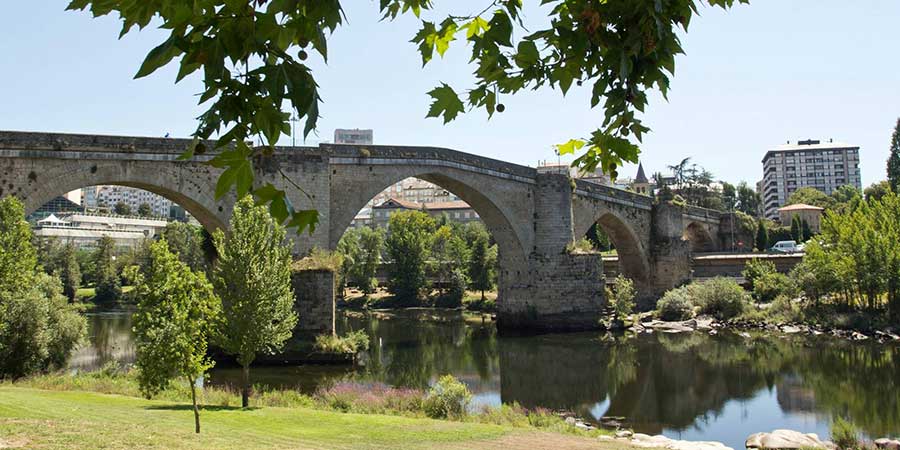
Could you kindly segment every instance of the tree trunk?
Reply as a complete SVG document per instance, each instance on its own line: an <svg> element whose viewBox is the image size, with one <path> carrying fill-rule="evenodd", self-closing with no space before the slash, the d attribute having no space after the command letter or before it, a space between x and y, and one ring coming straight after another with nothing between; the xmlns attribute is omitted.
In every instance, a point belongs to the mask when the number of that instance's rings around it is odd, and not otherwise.
<svg viewBox="0 0 900 450"><path fill-rule="evenodd" d="M242 366L242 390L241 394L242 396L242 407L245 408L249 407L250 386L249 375L249 364Z"/></svg>
<svg viewBox="0 0 900 450"><path fill-rule="evenodd" d="M485 291L483 288L481 291L481 299L483 303L485 300Z"/></svg>
<svg viewBox="0 0 900 450"><path fill-rule="evenodd" d="M191 394L193 406L194 415L195 419L195 433L200 434L200 420L199 411L196 392L196 380L189 380L191 388Z"/></svg>

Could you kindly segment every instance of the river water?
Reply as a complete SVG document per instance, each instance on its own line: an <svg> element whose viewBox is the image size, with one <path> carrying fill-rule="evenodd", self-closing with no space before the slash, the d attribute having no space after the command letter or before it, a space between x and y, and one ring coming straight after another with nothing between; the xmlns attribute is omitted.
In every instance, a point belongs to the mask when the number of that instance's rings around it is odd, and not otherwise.
<svg viewBox="0 0 900 450"><path fill-rule="evenodd" d="M524 406L572 410L588 420L597 420L603 416L623 416L635 431L689 440L716 440L739 450L750 433L785 428L827 436L830 422L836 414L853 420L869 437L900 436L900 346L847 342L828 337L786 336L759 333L746 338L730 333L643 334L632 338L615 338L602 332L514 337L498 336L494 326L456 312L408 311L395 314L344 314L339 316L338 331L365 330L370 338L370 351L362 358L365 366L354 369L340 366L254 367L251 372L254 383L296 388L307 393L341 380L377 381L396 386L426 388L441 375L450 373L467 384L478 404L518 403ZM90 314L91 342L74 354L70 364L75 369L92 370L113 359L127 364L135 359L129 313ZM226 384L238 381L238 370L218 367L211 372L210 384Z"/></svg>

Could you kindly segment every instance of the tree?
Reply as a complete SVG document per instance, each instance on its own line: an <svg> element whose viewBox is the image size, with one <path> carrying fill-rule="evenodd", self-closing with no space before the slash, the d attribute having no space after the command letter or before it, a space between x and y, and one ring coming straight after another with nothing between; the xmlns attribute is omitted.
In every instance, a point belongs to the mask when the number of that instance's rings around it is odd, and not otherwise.
<svg viewBox="0 0 900 450"><path fill-rule="evenodd" d="M73 243L67 243L63 249L61 256L61 269L59 274L63 287L63 294L71 301L75 300L77 291L80 286L82 277L79 264L77 258L77 250Z"/></svg>
<svg viewBox="0 0 900 450"><path fill-rule="evenodd" d="M676 183L679 189L687 182L690 161L692 157L686 157L678 163L672 165L666 166L672 173Z"/></svg>
<svg viewBox="0 0 900 450"><path fill-rule="evenodd" d="M890 153L887 163L887 178L892 191L896 193L900 193L900 119L899 117L891 140Z"/></svg>
<svg viewBox="0 0 900 450"><path fill-rule="evenodd" d="M485 291L492 289L495 269L492 259L495 258L488 244L488 239L486 235L482 235L477 238L472 248L468 268L468 272L472 289L480 291L482 300L485 300Z"/></svg>
<svg viewBox="0 0 900 450"><path fill-rule="evenodd" d="M791 223L791 234L794 240L799 243L804 241L804 236L801 221L799 215L793 215Z"/></svg>
<svg viewBox="0 0 900 450"><path fill-rule="evenodd" d="M357 265L358 270L354 272L355 282L360 286L364 293L372 293L377 285L375 277L378 266L381 262L382 250L385 241L384 230L381 228L375 228L365 227L360 230L359 249L360 247L360 260Z"/></svg>
<svg viewBox="0 0 900 450"><path fill-rule="evenodd" d="M116 203L114 207L114 213L118 215L126 216L130 216L132 213L131 207L126 203L120 201L120 202Z"/></svg>
<svg viewBox="0 0 900 450"><path fill-rule="evenodd" d="M153 215L153 212L150 205L147 203L141 203L138 208L137 213L139 216L144 217L149 217Z"/></svg>
<svg viewBox="0 0 900 450"><path fill-rule="evenodd" d="M759 214L759 206L761 202L760 195L756 192L754 188L750 187L746 182L742 181L737 185L737 209L740 211L753 217L757 217Z"/></svg>
<svg viewBox="0 0 900 450"><path fill-rule="evenodd" d="M864 199L870 202L873 201L880 201L887 193L891 192L891 188L889 182L885 180L885 181L876 182L871 185L865 189L864 194Z"/></svg>
<svg viewBox="0 0 900 450"><path fill-rule="evenodd" d="M138 278L135 288L139 301L137 310L133 315L139 385L143 394L149 398L168 387L172 379L182 378L190 385L195 421L195 432L200 434L200 421L195 382L215 364L207 355L208 340L215 334L220 308L219 299L214 295L212 286L203 274L194 272L169 251L167 241L161 240L150 245L150 261L148 270Z"/></svg>
<svg viewBox="0 0 900 450"><path fill-rule="evenodd" d="M758 220L757 227L755 243L757 250L761 251L765 251L768 247L768 243L769 239L767 230L762 220Z"/></svg>
<svg viewBox="0 0 900 450"><path fill-rule="evenodd" d="M547 22L553 25L532 32L523 19L522 1L494 2L480 12L453 12L444 17L433 17L434 0L381 0L378 7L386 20L413 13L422 26L412 41L417 44L424 66L437 54L443 56L458 35L470 46L476 84L462 95L445 83L427 93L434 99L426 115L449 122L468 109L484 109L489 116L506 110L499 96L547 86L566 94L573 84L591 86L590 106L603 105L602 127L579 139L572 139L556 148L561 155L582 151L575 163L591 173L598 167L615 178L616 168L626 161L637 163L639 151L637 144L649 130L639 118L648 103L648 92L657 90L666 97L677 56L682 53L678 29L686 30L699 5L707 4L726 9L749 0L671 0L664 9L658 2L555 0ZM306 61L314 49L327 62L327 39L344 21L343 7L340 1L316 2L314 6L290 1L245 1L211 0L191 6L180 0L71 0L68 10L90 10L95 17L116 13L124 24L120 36L152 22L171 32L168 38L148 54L135 77L144 77L177 60L177 82L197 71L203 73L204 89L199 102L211 105L200 117L195 141L184 155L186 159L206 151L206 144L200 141L218 135L215 147L224 150L210 162L223 170L215 197L220 197L234 187L240 199L253 187L253 158L266 152L250 149L245 142L254 136L271 146L291 130L291 116L305 121L304 136L316 129L321 99L313 73ZM283 191L268 183L252 192L278 219L301 231L316 224L317 214L314 210L295 211ZM286 100L295 114L281 112Z"/></svg>
<svg viewBox="0 0 900 450"><path fill-rule="evenodd" d="M440 291L444 295L446 286L450 286L455 274L464 271L469 259L469 250L465 242L459 234L455 233L452 226L445 224L437 229L434 234L431 252L431 271L440 286ZM462 278L463 291L468 281ZM459 301L463 300L460 295Z"/></svg>
<svg viewBox="0 0 900 450"><path fill-rule="evenodd" d="M230 233L226 236L222 230L217 230L213 236L219 258L213 270L213 286L222 303L223 324L216 342L228 353L234 355L242 369L242 407L248 407L250 391L249 369L257 354L278 352L291 336L298 319L294 309L294 297L291 286L291 245L285 242L285 229L261 206L255 206L251 197L245 196L235 206L230 222Z"/></svg>
<svg viewBox="0 0 900 450"><path fill-rule="evenodd" d="M805 204L819 207L827 209L831 209L835 204L835 199L816 189L811 187L801 187L792 193L788 198L786 205L801 204Z"/></svg>
<svg viewBox="0 0 900 450"><path fill-rule="evenodd" d="M9 196L0 200L0 378L17 378L53 368L62 368L72 351L86 335L86 320L67 301L61 293L62 288L58 278L43 273L37 265L36 253L32 243L32 231L25 220L23 204L16 197Z"/></svg>
<svg viewBox="0 0 900 450"><path fill-rule="evenodd" d="M168 243L169 251L177 255L180 261L184 263L193 271L207 271L209 264L204 249L204 237L203 228L186 223L178 222L172 222L167 224L162 234L163 239Z"/></svg>
<svg viewBox="0 0 900 450"><path fill-rule="evenodd" d="M393 214L389 219L388 234L386 241L386 250L391 262L388 275L389 281L388 288L397 298L401 304L408 305L416 304L427 284L426 273L426 267L431 251L435 229L435 222L428 214L420 211L402 211Z"/></svg>
<svg viewBox="0 0 900 450"><path fill-rule="evenodd" d="M738 205L737 191L734 185L724 181L721 182L722 190L721 194L723 203L724 210L729 211L736 209Z"/></svg>
<svg viewBox="0 0 900 450"><path fill-rule="evenodd" d="M116 301L121 297L121 284L115 260L115 242L111 237L104 235L98 242L98 246L94 253L93 257L96 277L94 301L98 303L104 303Z"/></svg>

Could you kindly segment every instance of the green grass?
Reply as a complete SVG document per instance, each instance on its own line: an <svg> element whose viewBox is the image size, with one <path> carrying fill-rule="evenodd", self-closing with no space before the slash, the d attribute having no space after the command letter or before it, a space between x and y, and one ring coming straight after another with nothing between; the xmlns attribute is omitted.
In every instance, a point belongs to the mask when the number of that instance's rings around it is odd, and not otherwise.
<svg viewBox="0 0 900 450"><path fill-rule="evenodd" d="M171 401L154 401L122 396L76 391L51 391L5 385L0 388L0 445L17 445L28 448L63 449L71 448L122 449L148 448L183 449L327 448L332 449L355 448L512 448L525 446L533 448L588 448L617 449L628 448L622 444L600 443L595 439L494 425L368 414L350 414L304 408L283 408L273 407L242 410L235 407L208 407L201 412L202 434L193 433L193 416L189 404Z"/></svg>

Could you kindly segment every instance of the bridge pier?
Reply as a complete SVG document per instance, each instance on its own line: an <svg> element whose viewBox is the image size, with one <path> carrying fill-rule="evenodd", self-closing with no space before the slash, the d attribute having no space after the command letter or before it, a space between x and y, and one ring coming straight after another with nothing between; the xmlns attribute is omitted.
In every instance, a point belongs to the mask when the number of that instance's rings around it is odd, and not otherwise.
<svg viewBox="0 0 900 450"><path fill-rule="evenodd" d="M666 203L653 205L651 217L651 224L649 264L650 269L649 278L643 289L638 288L638 306L646 309L654 307L657 300L668 290L683 284L691 279L691 257L690 243L683 238L684 222L684 208L679 206Z"/></svg>
<svg viewBox="0 0 900 450"><path fill-rule="evenodd" d="M534 192L534 247L524 261L514 261L501 255L501 268L498 304L498 327L502 330L507 329L542 331L569 331L594 329L598 327L601 311L605 303L602 261L600 254L573 254L566 249L573 240L573 218L572 205L573 185L566 174L537 174Z"/></svg>

